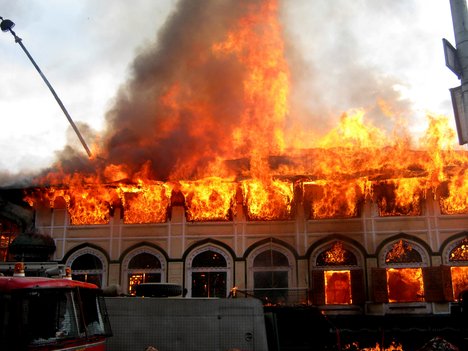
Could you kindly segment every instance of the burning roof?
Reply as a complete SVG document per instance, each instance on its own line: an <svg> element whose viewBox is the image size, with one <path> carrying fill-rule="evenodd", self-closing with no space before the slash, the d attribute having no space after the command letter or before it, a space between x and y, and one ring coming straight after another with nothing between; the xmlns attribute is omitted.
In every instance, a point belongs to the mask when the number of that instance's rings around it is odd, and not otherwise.
<svg viewBox="0 0 468 351"><path fill-rule="evenodd" d="M464 192L468 184L465 174L468 162L468 152L453 149L454 134L444 116L428 116L429 127L417 146L403 128L391 134L372 124L365 109L350 110L342 115L340 123L326 134L312 138L291 113L292 74L285 53L286 48L277 0L213 2L201 6L191 1L182 1L159 34L157 44L140 53L133 62L132 77L121 89L107 115L107 129L93 147L96 158L87 160L66 154L49 170L35 179L34 187L25 198L31 203L46 201L51 206L66 206L74 224L107 223L116 205L122 207L126 223L158 223L167 220L168 207L176 203L185 205L188 220L230 220L238 203L246 207L250 220L290 219L297 203L304 204L307 218L354 217L359 215L359 205L364 201L375 201L379 206L380 215L419 215L423 199L431 195L438 199L444 213L466 213L468 205ZM391 102L379 97L375 101L383 114L393 120Z"/></svg>

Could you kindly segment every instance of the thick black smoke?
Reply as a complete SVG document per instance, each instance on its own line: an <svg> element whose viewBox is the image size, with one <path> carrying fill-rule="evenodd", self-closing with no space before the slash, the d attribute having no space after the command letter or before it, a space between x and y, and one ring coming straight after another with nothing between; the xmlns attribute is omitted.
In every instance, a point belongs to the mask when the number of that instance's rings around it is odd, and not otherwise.
<svg viewBox="0 0 468 351"><path fill-rule="evenodd" d="M212 157L230 152L226 139L230 139L233 128L237 126L243 106L242 101L244 68L238 61L228 57L220 57L213 53L213 45L224 41L240 17L254 2L240 2L236 0L204 1L182 0L160 31L155 42L136 57L132 66L132 77L119 91L115 104L106 116L108 128L104 137L105 160L113 164L124 164L137 171L143 164L150 161L154 179L166 179L174 174L184 177L192 177L214 159Z"/></svg>

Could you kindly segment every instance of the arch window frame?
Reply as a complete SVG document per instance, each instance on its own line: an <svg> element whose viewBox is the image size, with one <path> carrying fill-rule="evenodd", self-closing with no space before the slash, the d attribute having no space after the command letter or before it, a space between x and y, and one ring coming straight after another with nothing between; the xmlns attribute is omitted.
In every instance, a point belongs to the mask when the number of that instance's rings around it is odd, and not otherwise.
<svg viewBox="0 0 468 351"><path fill-rule="evenodd" d="M364 259L360 251L351 245L346 242L342 240L338 239L339 240L331 240L324 243L316 248L313 253L310 257L311 267L315 269L329 270L333 268L333 270L339 270L362 269L364 266ZM330 245L334 246L332 245L336 242L340 242L343 246L344 249L348 251L355 256L356 260L356 265L348 265L344 264L340 265L328 265L318 266L317 261L318 257L324 252L328 251L330 249Z"/></svg>
<svg viewBox="0 0 468 351"><path fill-rule="evenodd" d="M426 301L425 291L424 270L425 268L430 267L430 259L429 254L423 246L413 240L404 238L397 238L386 243L379 253L378 258L379 267L386 271L386 287L388 294L387 298L389 303L393 304L420 303L425 303ZM406 301L402 300L392 301L390 294L390 283L388 279L390 269L421 269L421 279L420 283L424 290L422 291L423 295L419 298L417 298L413 301ZM401 241L402 241L410 245L412 249L416 251L422 259L418 262L386 262L387 255L391 252L395 245L399 243Z"/></svg>
<svg viewBox="0 0 468 351"><path fill-rule="evenodd" d="M450 260L450 256L451 252L455 249L460 245L461 245L464 240L468 240L468 236L466 236L462 238L458 238L450 242L445 248L442 255L442 259L444 264L451 266L468 266L468 260L465 261L461 260L456 260L452 261Z"/></svg>
<svg viewBox="0 0 468 351"><path fill-rule="evenodd" d="M107 286L108 261L105 255L100 251L94 248L90 247L86 247L77 250L70 255L66 261L66 266L72 267L74 261L78 258L86 254L90 254L94 256L101 261L102 269L82 270L78 270L72 271L72 274L99 274L101 277L101 288Z"/></svg>
<svg viewBox="0 0 468 351"><path fill-rule="evenodd" d="M323 289L323 296L315 290L314 300L319 301L325 305L329 305L331 306L355 304L356 296L353 296L353 290L357 289L353 285L353 271L360 271L364 272L364 258L360 250L359 250L349 243L341 239L332 239L323 243L316 248L310 256L309 260L310 264L312 290ZM326 272L349 272L349 303L328 303L326 288ZM320 256L324 253L331 250L336 243L340 243L343 249L347 251L354 256L356 263L354 264L340 264L318 265L317 262ZM364 287L357 286L361 291ZM317 279L323 280L318 284Z"/></svg>
<svg viewBox="0 0 468 351"><path fill-rule="evenodd" d="M233 259L229 253L225 250L217 246L212 244L208 244L196 248L191 251L187 256L185 260L186 272L185 280L186 282L185 287L187 290L187 296L192 298L192 274L194 273L207 272L211 273L226 272L226 297L233 284L233 274L232 270L233 264ZM192 267L193 261L199 254L208 251L212 251L221 255L225 259L226 263L226 267Z"/></svg>
<svg viewBox="0 0 468 351"><path fill-rule="evenodd" d="M459 292L467 289L465 288L457 288L455 283L456 279L453 277L454 273L452 268L457 268L462 269L464 273L468 272L468 260L450 260L450 256L451 252L468 240L468 234L463 237L459 237L451 241L444 249L442 255L442 260L443 264L444 264L450 268L450 278L452 286L452 292L454 300L459 300ZM468 287L468 282L465 286Z"/></svg>
<svg viewBox="0 0 468 351"><path fill-rule="evenodd" d="M160 274L161 278L161 282L166 282L166 270L167 264L165 256L158 250L154 248L147 246L142 246L137 248L136 248L127 253L122 261L122 268L121 279L123 291L128 292L129 286L129 282L128 278L129 274L135 274L139 273L146 274ZM129 268L129 264L133 258L139 255L144 253L153 255L159 260L160 264L160 268L151 268L147 269L135 268Z"/></svg>
<svg viewBox="0 0 468 351"><path fill-rule="evenodd" d="M379 253L379 267L388 268L421 268L430 266L429 256L426 250L419 244L411 240L407 239L400 239L402 238L389 241ZM419 254L421 258L421 262L393 262L387 263L386 260L387 254L392 250L393 246L402 240L411 245L412 249L416 250Z"/></svg>
<svg viewBox="0 0 468 351"><path fill-rule="evenodd" d="M255 286L254 276L256 272L277 272L287 270L288 272L288 288L295 286L295 282L294 278L296 275L295 258L293 254L285 247L275 243L266 243L254 249L249 255L247 259L248 274L247 277L247 289L253 291ZM282 254L287 258L288 262L288 266L277 266L255 267L254 263L257 256L269 250L273 250L278 252Z"/></svg>

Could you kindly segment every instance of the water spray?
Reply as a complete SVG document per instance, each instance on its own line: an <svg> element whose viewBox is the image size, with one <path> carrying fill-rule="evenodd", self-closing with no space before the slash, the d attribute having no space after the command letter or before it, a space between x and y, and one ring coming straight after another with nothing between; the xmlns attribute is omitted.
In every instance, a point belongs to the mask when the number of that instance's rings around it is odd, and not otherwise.
<svg viewBox="0 0 468 351"><path fill-rule="evenodd" d="M9 32L14 36L15 42L19 44L22 49L28 57L42 78L46 84L59 105L69 122L79 139L87 154L90 159L92 155L91 152L79 130L60 99L50 83L49 82L24 45L21 38L17 36L15 32L11 29L16 25L13 21L4 18L0 16L0 29L4 32Z"/></svg>

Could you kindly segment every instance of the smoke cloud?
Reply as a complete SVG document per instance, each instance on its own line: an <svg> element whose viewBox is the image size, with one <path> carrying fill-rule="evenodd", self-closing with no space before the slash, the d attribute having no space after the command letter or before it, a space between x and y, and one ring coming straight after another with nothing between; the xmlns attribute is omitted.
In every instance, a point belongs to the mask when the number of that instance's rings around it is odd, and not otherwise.
<svg viewBox="0 0 468 351"><path fill-rule="evenodd" d="M241 63L229 57L217 57L213 52L212 47L215 43L223 41L240 16L249 8L245 4L240 6L238 1L222 1L200 2L186 0L180 2L159 33L156 42L149 46L136 57L132 66L132 77L119 91L115 104L106 117L108 128L104 137L105 158L111 164L125 164L136 170L145 162L150 161L155 179L166 179L176 172L178 176L190 177L206 166L214 156L228 153L225 141L231 137L232 130L237 126L242 108L242 87L244 68Z"/></svg>
<svg viewBox="0 0 468 351"><path fill-rule="evenodd" d="M291 102L291 113L308 128L315 128L319 125L323 129L315 131L322 134L334 126L342 113L353 108L365 108L367 116L374 124L387 131L392 131L397 126L408 127L421 122L421 106L415 106L410 94L426 94L430 90L440 90L440 98L445 97L448 105L450 98L445 87L440 86L436 79L438 72L428 68L426 77L413 76L410 72L417 72L428 65L429 57L440 57L440 72L445 73L440 41L442 37L436 31L434 26L421 26L422 21L429 22L433 15L426 3L414 0L380 1L365 0L354 2L343 0L330 1L320 0L298 3L292 7L286 2L282 2L282 14L289 46L285 52L289 60L293 78ZM431 99L427 97L424 108L430 109ZM383 101L387 110L382 108Z"/></svg>
<svg viewBox="0 0 468 351"><path fill-rule="evenodd" d="M83 125L79 125L87 141L94 140L100 145L96 159L85 160L73 134L67 140L75 140L57 154L58 161L51 168L59 167L70 173L75 171L102 172L109 165L124 165L132 174L144 168L153 179L194 178L201 174L218 159L233 159L252 156L248 152L253 141L241 143L235 139L235 131L239 126L240 116L246 108L243 94L246 66L232 55L217 56L213 51L213 46L225 40L241 18L265 1L240 1L236 0L206 1L180 0L152 41L144 43L130 65L128 80L122 85L109 105L105 118L105 130L97 136ZM367 117L376 125L389 132L401 124L408 125L417 117L411 100L401 92L411 88L408 76L393 74L403 67L407 70L427 63L429 32L419 30L417 14L424 10L425 3L417 0L366 0L351 2L345 0L287 1L278 0L280 18L285 40L284 50L291 79L287 121L283 128L288 134L286 147L314 147L316 139L334 127L342 114L352 108L365 108ZM107 11L105 6L101 8L102 14L119 21L128 17L129 27L121 34L125 37L138 35L138 21L151 20L151 15L143 19L117 11ZM102 26L98 28L86 28L87 33L109 33L116 28ZM415 47L406 32L420 37L420 45ZM268 123L258 120L260 127L269 128ZM440 46L440 38L436 36L433 40ZM119 50L115 40L112 50Z"/></svg>

